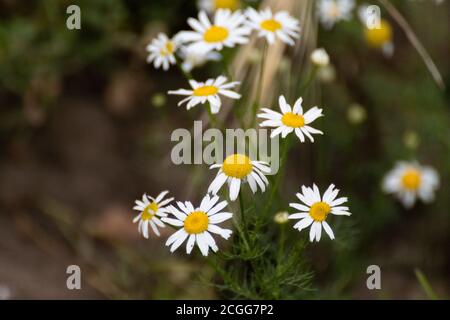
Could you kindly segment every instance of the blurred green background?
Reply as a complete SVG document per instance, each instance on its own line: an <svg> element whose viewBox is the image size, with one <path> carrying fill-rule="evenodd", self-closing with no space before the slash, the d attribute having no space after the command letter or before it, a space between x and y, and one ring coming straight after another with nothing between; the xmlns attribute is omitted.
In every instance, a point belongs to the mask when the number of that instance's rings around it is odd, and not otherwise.
<svg viewBox="0 0 450 320"><path fill-rule="evenodd" d="M184 109L176 107L176 99L164 98L166 90L183 87L183 76L174 68L165 73L146 64L145 46L161 31L172 34L186 27L186 19L197 14L196 1L140 1L136 0L56 1L51 0L31 1L0 0L0 286L10 288L12 298L215 298L221 295L203 281L216 277L203 259L170 254L163 244L164 238L141 239L133 222L132 202L144 192L155 194L167 188L176 197L198 200L202 195L188 193L189 170L170 163L170 134L174 128L190 126L191 120ZM393 20L395 52L392 58L386 58L379 51L366 48L359 19L337 24L331 31L319 30L317 43L329 51L336 73L334 81L316 85L320 93L317 103L328 107L320 128L327 133L305 152L292 150L288 171L294 172L284 186L287 203L302 183L336 184L350 198L351 220L342 225L335 221L336 234L342 235L334 242L326 241L308 248L305 256L315 274L313 282L315 290L306 295L311 298L426 298L414 272L415 267L421 269L440 298L450 297L450 199L447 188L450 175L450 25L448 1L438 6L432 1L392 1L410 24L441 72L446 88L441 90L433 80L420 57ZM392 197L382 194L380 187L381 179L397 160L416 159L435 168L440 173L441 185L434 203L427 205L419 204L407 212ZM79 264L83 271L83 291L66 290L66 266ZM372 264L380 265L382 272L382 291L369 291L366 287L366 267ZM66 29L66 9L72 3L81 7L82 30ZM313 159L308 177L301 176L297 166ZM366 116L356 124L352 117L357 103ZM194 73L200 77L211 74L209 65Z"/></svg>

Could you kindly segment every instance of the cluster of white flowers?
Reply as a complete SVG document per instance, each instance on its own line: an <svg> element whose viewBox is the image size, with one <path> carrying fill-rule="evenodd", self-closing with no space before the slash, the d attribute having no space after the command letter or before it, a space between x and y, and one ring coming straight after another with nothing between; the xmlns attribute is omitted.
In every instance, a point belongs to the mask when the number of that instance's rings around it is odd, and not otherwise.
<svg viewBox="0 0 450 320"><path fill-rule="evenodd" d="M172 253L186 241L186 251L189 255L196 243L202 255L207 256L210 250L214 252L218 251L218 245L212 235L218 235L224 239L229 239L233 231L217 225L234 217L231 212L226 211L229 202L219 200L218 192L227 182L228 186L228 198L234 202L239 196L245 182L253 193L266 191L269 185L269 181L266 176L271 173L268 163L254 159L242 154L231 154L226 157L223 162L212 165L209 169L218 169L217 174L211 183L199 206L194 206L190 201L177 201L175 206L170 204L175 198L165 198L169 191L162 192L155 198L143 194L142 200L136 200L134 208L140 214L132 221L139 222L138 230L145 238L149 238L149 228L157 236L161 236L158 228L163 228L168 224L178 229L165 241ZM278 39L291 46L295 44L295 39L299 38L299 22L284 11L274 13L269 9L258 11L251 8L243 12L238 9L240 5L238 0L217 1L213 3L209 0L200 0L199 4L203 10L199 12L197 19L191 17L187 21L192 30L179 32L172 39L161 33L147 48L149 52L148 62L167 70L171 64L177 63L176 53L184 59L183 69L187 72L207 61L220 59L220 51L226 47L231 48L248 42L248 38L252 31L256 31L258 37L265 38L268 44L272 44ZM310 226L309 238L311 242L320 241L323 227L330 239L335 239L335 234L326 220L329 214L350 216L349 207L342 205L349 200L345 197L338 197L339 190L332 183L321 196L318 186L314 183L312 187L302 186L301 192L296 194L301 203L289 203L297 212L290 215L285 211L277 214L273 221L282 224L291 219L300 220L292 227L300 231ZM302 144L308 139L313 144L315 135L322 135L323 132L310 126L314 121L323 116L323 109L315 106L307 110L302 109L303 98L299 97L291 108L282 94L278 100L280 113L269 108L262 108L257 117L263 119L259 126L272 128L271 138L280 135L283 139L293 132ZM400 163L388 174L383 183L383 191L396 194L406 207L410 208L418 197L426 202L431 201L439 184L438 174L432 168L423 167L415 163ZM169 94L187 96L177 104L185 104L188 110L196 105L208 103L212 114L219 113L222 103L221 96L239 100L242 96L233 90L240 82L230 81L224 75L201 82L189 78L190 89L169 90ZM354 0L319 0L317 9L320 19L325 28L331 28L337 21L350 19L352 11L355 5ZM325 49L319 48L311 53L310 59L316 70L328 67L331 59ZM386 29L380 33L366 35L368 40L381 45L386 39Z"/></svg>
<svg viewBox="0 0 450 320"><path fill-rule="evenodd" d="M226 47L231 48L241 44L247 44L249 36L254 29L260 37L265 37L269 44L273 44L275 39L279 39L289 45L294 45L294 39L298 38L300 29L298 20L292 17L285 11L274 13L269 9L258 11L251 8L244 11L218 8L214 12L205 0L200 7L208 11L200 11L197 19L191 17L187 21L192 30L179 32L172 39L162 33L146 47L149 54L147 61L153 64L155 68L162 68L168 71L170 65L176 64L176 52L183 61L182 66L186 73L210 60L217 60L221 58L219 51ZM213 13L213 18L209 18L207 12Z"/></svg>

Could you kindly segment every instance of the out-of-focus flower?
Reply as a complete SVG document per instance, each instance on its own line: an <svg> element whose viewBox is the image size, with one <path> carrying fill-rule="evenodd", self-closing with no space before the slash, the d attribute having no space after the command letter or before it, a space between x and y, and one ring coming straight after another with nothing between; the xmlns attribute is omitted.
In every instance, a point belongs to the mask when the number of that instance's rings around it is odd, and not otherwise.
<svg viewBox="0 0 450 320"><path fill-rule="evenodd" d="M178 46L178 42L175 38L170 40L164 33L159 33L158 37L152 40L152 41L146 48L149 53L147 60L148 64L153 62L154 67L157 69L162 66L163 70L168 70L170 65L176 63L175 52Z"/></svg>
<svg viewBox="0 0 450 320"><path fill-rule="evenodd" d="M186 72L191 72L195 68L202 66L209 61L219 61L222 57L220 53L213 51L205 52L189 49L186 47L182 47L179 52L179 54L183 61L181 65L182 69Z"/></svg>
<svg viewBox="0 0 450 320"><path fill-rule="evenodd" d="M409 130L403 135L403 141L406 147L413 150L417 148L420 142L420 138L417 133L417 132Z"/></svg>
<svg viewBox="0 0 450 320"><path fill-rule="evenodd" d="M164 200L164 198L168 193L168 191L163 191L155 198L148 196L145 194L143 195L142 200L136 200L133 209L142 212L133 219L133 224L139 221L138 230L144 237L148 239L149 235L148 230L149 224L152 229L154 233L158 236L160 235L157 226L161 227L165 227L164 223L159 218L167 216L167 209L165 206L169 204L174 198L169 198Z"/></svg>
<svg viewBox="0 0 450 320"><path fill-rule="evenodd" d="M241 154L232 154L227 157L222 164L213 164L209 169L220 168L217 175L208 188L209 193L216 194L227 181L229 185L229 196L231 201L236 200L240 191L241 183L248 182L249 186L253 193L256 193L258 186L264 193L269 182L265 175L271 173L267 163L262 161L254 161L245 155Z"/></svg>
<svg viewBox="0 0 450 320"><path fill-rule="evenodd" d="M273 44L277 38L289 45L293 46L296 42L293 40L300 37L299 32L300 32L299 21L291 16L285 11L281 11L273 14L270 8L258 12L252 8L247 9L246 14L249 20L248 23L250 27L258 32L258 37L265 37L269 44Z"/></svg>
<svg viewBox="0 0 450 320"><path fill-rule="evenodd" d="M288 222L289 218L289 213L285 211L283 211L275 214L274 218L274 222L278 224L284 224Z"/></svg>
<svg viewBox="0 0 450 320"><path fill-rule="evenodd" d="M190 201L182 202L177 202L178 208L172 205L167 209L175 218L166 217L162 219L165 223L178 227L182 227L168 238L165 246L170 246L170 251L173 252L187 239L186 251L189 255L196 243L203 256L207 256L210 247L214 252L218 252L218 248L215 241L210 233L219 234L223 239L228 239L232 233L232 230L224 229L216 225L232 217L232 213L222 211L227 205L227 201L222 201L218 203L220 197L214 196L206 195L201 202L200 206L196 209Z"/></svg>
<svg viewBox="0 0 450 320"><path fill-rule="evenodd" d="M324 83L330 83L334 81L336 77L336 71L333 65L329 64L329 65L319 68L316 75L317 79Z"/></svg>
<svg viewBox="0 0 450 320"><path fill-rule="evenodd" d="M199 11L198 19L190 18L188 19L188 23L194 31L182 31L177 34L177 38L179 38L182 43L187 43L189 47L189 50L194 50L202 52L207 52L213 50L221 50L225 47L233 47L238 44L244 44L248 42L248 36L251 32L250 28L244 25L246 18L240 11L231 12L230 10L222 9L218 9L215 14L213 23L211 23L205 11Z"/></svg>
<svg viewBox="0 0 450 320"><path fill-rule="evenodd" d="M316 49L312 52L310 57L313 64L318 67L324 67L329 65L330 59L328 54L325 49L321 48L317 48L319 49Z"/></svg>
<svg viewBox="0 0 450 320"><path fill-rule="evenodd" d="M381 19L379 28L372 28L372 29L365 27L364 33L367 44L371 47L377 49L381 49L384 55L389 57L393 55L394 50L394 46L392 40L392 28L389 22L385 19Z"/></svg>
<svg viewBox="0 0 450 320"><path fill-rule="evenodd" d="M155 93L151 98L151 102L154 107L159 108L165 105L167 101L167 99L165 95L161 93Z"/></svg>
<svg viewBox="0 0 450 320"><path fill-rule="evenodd" d="M334 234L330 226L325 220L330 213L334 215L343 215L350 216L349 208L346 206L340 206L349 200L345 197L336 198L339 191L332 183L321 198L321 196L318 188L314 183L313 188L302 186L302 193L295 194L302 203L290 203L290 206L300 211L290 215L288 219L302 219L294 225L294 229L303 230L311 225L309 236L311 242L320 240L322 227L331 239L335 238Z"/></svg>
<svg viewBox="0 0 450 320"><path fill-rule="evenodd" d="M215 12L216 10L221 9L228 9L232 11L239 9L241 5L241 1L239 0L198 0L197 2L199 10L203 10L210 14Z"/></svg>
<svg viewBox="0 0 450 320"><path fill-rule="evenodd" d="M209 79L205 82L198 82L194 80L190 80L189 83L193 90L183 89L167 91L169 94L178 95L185 95L189 96L178 103L179 106L187 101L187 110L195 106L200 103L202 104L209 102L211 107L211 111L214 115L219 112L222 103L219 94L234 99L240 99L241 95L236 92L229 90L239 84L239 82L232 82L226 83L227 78L223 76L220 76L216 79Z"/></svg>
<svg viewBox="0 0 450 320"><path fill-rule="evenodd" d="M364 36L367 43L370 47L377 49L381 49L384 55L388 57L392 56L394 50L394 46L392 41L393 33L391 25L388 21L379 17L375 20L371 21L371 17L369 15L369 5L364 4L359 7L358 11L360 20L364 27ZM373 22L374 23L369 23L369 21Z"/></svg>
<svg viewBox="0 0 450 320"><path fill-rule="evenodd" d="M270 127L277 128L271 132L271 139L277 135L281 134L282 138L285 138L286 136L294 131L301 142L305 142L305 135L309 138L311 142L315 142L312 134L323 134L323 132L308 125L323 115L321 109L316 106L310 109L305 113L303 113L302 103L303 99L299 97L292 108L286 101L284 96L279 96L279 105L281 113L272 110L267 108L262 108L263 113L256 115L260 118L267 119L260 124L261 127Z"/></svg>
<svg viewBox="0 0 450 320"><path fill-rule="evenodd" d="M401 201L405 208L410 209L415 203L417 198L418 198L427 203L434 200L434 194L439 185L439 177L437 171L428 166L423 166L415 161L410 162L402 161L398 161L392 170L387 173L382 183L382 187L385 192L393 194Z"/></svg>
<svg viewBox="0 0 450 320"><path fill-rule="evenodd" d="M365 121L367 117L367 113L365 109L360 104L354 103L348 107L347 112L347 118L350 123L357 125Z"/></svg>
<svg viewBox="0 0 450 320"><path fill-rule="evenodd" d="M319 18L324 28L329 29L333 27L336 22L343 20L350 20L352 16L352 11L355 6L354 0L319 0L317 3L317 10Z"/></svg>

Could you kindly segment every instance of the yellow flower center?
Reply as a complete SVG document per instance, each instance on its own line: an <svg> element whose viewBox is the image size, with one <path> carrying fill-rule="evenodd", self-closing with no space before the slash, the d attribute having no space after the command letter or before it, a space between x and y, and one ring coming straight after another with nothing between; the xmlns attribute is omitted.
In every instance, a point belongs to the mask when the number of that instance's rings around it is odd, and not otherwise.
<svg viewBox="0 0 450 320"><path fill-rule="evenodd" d="M151 202L143 211L141 217L142 220L150 220L156 213L158 209L158 205L154 202Z"/></svg>
<svg viewBox="0 0 450 320"><path fill-rule="evenodd" d="M198 234L203 232L207 230L209 222L209 219L206 213L202 211L194 211L187 216L184 222L184 228L187 233L192 234Z"/></svg>
<svg viewBox="0 0 450 320"><path fill-rule="evenodd" d="M302 115L298 115L291 112L288 112L283 115L281 120L284 125L294 128L296 128L304 126L305 122L304 118Z"/></svg>
<svg viewBox="0 0 450 320"><path fill-rule="evenodd" d="M160 54L164 56L170 55L173 54L175 47L173 42L171 41L166 41L168 42L164 45L166 46L160 50Z"/></svg>
<svg viewBox="0 0 450 320"><path fill-rule="evenodd" d="M194 96L207 96L216 94L218 92L218 88L214 86L203 86L195 89L193 93Z"/></svg>
<svg viewBox="0 0 450 320"><path fill-rule="evenodd" d="M331 208L327 203L323 202L315 202L311 207L309 213L311 217L313 220L318 221L324 221L331 210Z"/></svg>
<svg viewBox="0 0 450 320"><path fill-rule="evenodd" d="M392 30L391 25L387 21L382 19L380 22L380 28L375 28L371 29L367 28L365 30L365 37L368 44L373 47L378 48L382 47L382 46L391 41L392 37Z"/></svg>
<svg viewBox="0 0 450 320"><path fill-rule="evenodd" d="M260 25L262 29L263 29L270 32L274 32L282 28L282 26L279 22L274 19L270 19L262 21Z"/></svg>
<svg viewBox="0 0 450 320"><path fill-rule="evenodd" d="M228 177L232 177L240 179L244 178L252 171L253 167L251 160L247 156L240 154L234 154L227 157L224 162L222 166L223 171Z"/></svg>
<svg viewBox="0 0 450 320"><path fill-rule="evenodd" d="M238 9L240 0L215 0L214 5L216 10L217 9L229 9L233 11L237 9Z"/></svg>
<svg viewBox="0 0 450 320"><path fill-rule="evenodd" d="M404 174L402 178L402 184L404 188L411 191L416 190L419 188L421 181L421 176L419 171L415 169L408 169Z"/></svg>
<svg viewBox="0 0 450 320"><path fill-rule="evenodd" d="M210 43L221 42L225 40L228 37L229 33L227 29L223 27L213 25L204 33L204 39L205 41Z"/></svg>

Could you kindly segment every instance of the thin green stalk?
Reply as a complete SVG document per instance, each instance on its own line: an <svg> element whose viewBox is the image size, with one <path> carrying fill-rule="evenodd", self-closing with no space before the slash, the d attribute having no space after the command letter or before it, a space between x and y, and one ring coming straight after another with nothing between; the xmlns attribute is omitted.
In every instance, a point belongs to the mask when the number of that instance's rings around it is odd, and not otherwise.
<svg viewBox="0 0 450 320"><path fill-rule="evenodd" d="M312 68L305 83L299 88L300 95L303 95L309 87L317 75L318 67L314 66L312 66Z"/></svg>
<svg viewBox="0 0 450 320"><path fill-rule="evenodd" d="M262 88L264 76L265 67L265 63L267 55L268 47L266 42L264 42L264 44L263 51L261 59L259 75L258 82L257 91L255 96L255 100L252 107L252 116L251 123L250 127L253 127L255 123L256 119L256 115L262 100Z"/></svg>
<svg viewBox="0 0 450 320"><path fill-rule="evenodd" d="M275 179L275 181L271 190L267 204L265 213L267 214L267 213L270 209L275 195L278 190L281 178L283 175L285 165L287 157L288 152L290 148L293 133L290 133L283 144L283 151L280 160L280 164L279 171Z"/></svg>
<svg viewBox="0 0 450 320"><path fill-rule="evenodd" d="M246 229L246 225L245 212L245 208L242 193L242 191L240 191L239 194L239 202L241 214L242 226L243 224L244 229Z"/></svg>
<svg viewBox="0 0 450 320"><path fill-rule="evenodd" d="M417 268L413 271L415 271L415 274L421 286L425 292L428 298L432 300L438 300L439 298L438 296L433 289L426 277L420 269Z"/></svg>

